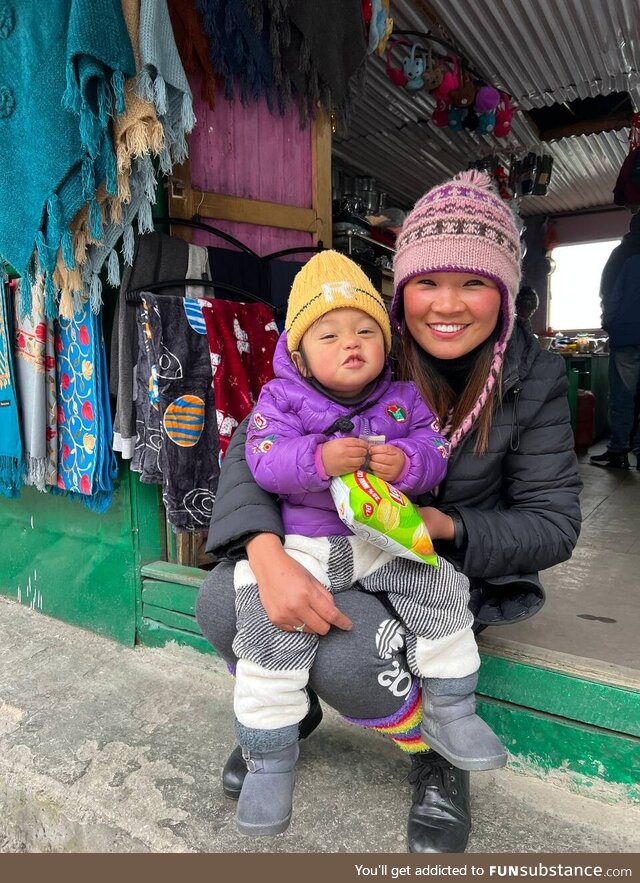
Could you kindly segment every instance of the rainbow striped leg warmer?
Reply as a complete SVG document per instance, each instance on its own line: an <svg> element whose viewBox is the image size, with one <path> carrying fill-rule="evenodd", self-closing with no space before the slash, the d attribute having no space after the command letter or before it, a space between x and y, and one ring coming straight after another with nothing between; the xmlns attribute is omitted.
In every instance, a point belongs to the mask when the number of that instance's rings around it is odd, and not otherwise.
<svg viewBox="0 0 640 883"><path fill-rule="evenodd" d="M416 677L403 705L396 713L386 718L370 719L357 719L344 716L344 719L359 726L373 729L391 738L400 749L408 753L417 753L429 750L429 746L422 739L420 727L422 719L422 695L419 681Z"/></svg>

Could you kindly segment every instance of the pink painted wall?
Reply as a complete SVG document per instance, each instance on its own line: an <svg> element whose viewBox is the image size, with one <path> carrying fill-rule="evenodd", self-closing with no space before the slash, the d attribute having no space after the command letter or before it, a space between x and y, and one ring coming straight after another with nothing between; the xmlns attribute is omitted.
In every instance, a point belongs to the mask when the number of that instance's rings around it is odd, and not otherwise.
<svg viewBox="0 0 640 883"><path fill-rule="evenodd" d="M208 191L310 208L312 200L312 134L310 125L300 130L297 109L291 108L283 118L277 112L270 114L264 102L242 105L240 101L228 102L219 93L214 112L200 98L200 81L194 77L191 83L197 124L190 137L190 167L193 186ZM286 248L313 245L312 234L241 223L208 219L210 223L229 233L262 255ZM232 246L205 233L194 231L194 242L204 245Z"/></svg>
<svg viewBox="0 0 640 883"><path fill-rule="evenodd" d="M632 216L628 210L624 208L597 212L586 212L572 215L556 216L550 216L549 220L555 226L558 244L565 245L610 240L620 238L628 232L629 224Z"/></svg>

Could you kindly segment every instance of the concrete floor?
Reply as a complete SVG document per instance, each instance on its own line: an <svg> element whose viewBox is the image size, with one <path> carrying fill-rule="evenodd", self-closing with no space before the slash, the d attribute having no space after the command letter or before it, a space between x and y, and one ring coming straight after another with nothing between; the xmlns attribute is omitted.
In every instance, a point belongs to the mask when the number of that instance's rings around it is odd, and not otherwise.
<svg viewBox="0 0 640 883"><path fill-rule="evenodd" d="M640 472L635 467L635 458L630 454L631 470L625 471L591 466L588 455L604 451L605 443L599 443L580 459L580 470L584 483L581 501L583 516L582 532L571 560L541 573L541 578L547 592L547 601L541 612L530 620L515 626L487 629L484 634L490 641L501 640L525 645L534 657L536 648L548 654L567 654L577 657L596 672L624 675L626 684L636 682L640 689L640 654L637 649L640 619Z"/></svg>
<svg viewBox="0 0 640 883"><path fill-rule="evenodd" d="M301 747L292 823L289 831L276 837L248 838L236 832L234 803L222 795L219 773L233 744L231 681L222 660L176 645L160 649L128 648L0 598L0 852L405 853L409 795L407 758L383 737L346 723L327 708L322 726ZM561 769L542 777L518 774L508 769L471 775L474 826L469 845L470 853L640 853L640 806L581 796L570 790L570 780Z"/></svg>

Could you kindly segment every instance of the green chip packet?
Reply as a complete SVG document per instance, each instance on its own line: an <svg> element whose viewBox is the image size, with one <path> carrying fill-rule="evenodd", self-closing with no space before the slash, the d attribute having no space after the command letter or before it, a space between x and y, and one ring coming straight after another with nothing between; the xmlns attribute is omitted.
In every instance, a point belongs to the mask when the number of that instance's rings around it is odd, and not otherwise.
<svg viewBox="0 0 640 883"><path fill-rule="evenodd" d="M416 507L404 494L392 485L370 473L359 470L332 479L330 490L340 519L355 534L377 547L394 555L438 567L438 559L426 527Z"/></svg>

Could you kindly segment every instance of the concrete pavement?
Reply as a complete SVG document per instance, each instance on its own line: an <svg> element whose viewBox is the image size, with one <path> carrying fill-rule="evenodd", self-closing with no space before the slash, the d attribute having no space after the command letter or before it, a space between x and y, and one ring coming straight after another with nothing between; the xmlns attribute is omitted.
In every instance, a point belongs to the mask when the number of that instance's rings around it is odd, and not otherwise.
<svg viewBox="0 0 640 883"><path fill-rule="evenodd" d="M234 822L235 804L223 796L219 782L221 769L232 745L231 681L221 660L175 645L161 649L127 648L0 598L0 852L349 852L402 853L406 850L405 829L409 798L407 759L385 739L345 723L328 708L321 728L302 744L293 820L289 831L274 838L249 839L237 833ZM474 826L468 852L640 852L640 807L587 798L568 791L561 773L544 779L503 771L472 775Z"/></svg>

